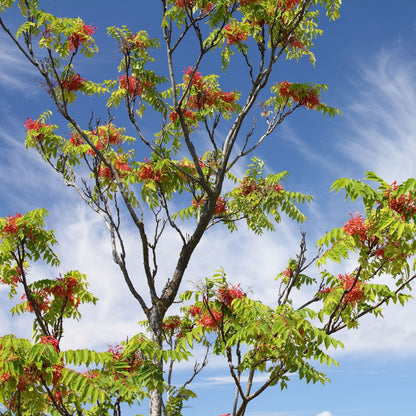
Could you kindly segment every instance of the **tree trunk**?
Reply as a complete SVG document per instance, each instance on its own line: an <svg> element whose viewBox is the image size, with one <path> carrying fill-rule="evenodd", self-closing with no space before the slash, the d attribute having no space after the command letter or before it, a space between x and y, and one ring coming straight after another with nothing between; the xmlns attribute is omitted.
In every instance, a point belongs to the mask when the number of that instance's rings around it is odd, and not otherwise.
<svg viewBox="0 0 416 416"><path fill-rule="evenodd" d="M162 332L162 325L163 317L160 313L157 303L156 302L151 309L148 315L149 327L151 334L151 340L159 345L160 348L162 348L163 341ZM158 390L152 390L150 393L150 403L149 416L162 416L163 402L162 393ZM156 356L153 359L154 364L158 366L162 372L163 370L163 361L158 359Z"/></svg>
<svg viewBox="0 0 416 416"><path fill-rule="evenodd" d="M159 390L154 390L150 392L150 416L161 416L162 414L162 394Z"/></svg>
<svg viewBox="0 0 416 416"><path fill-rule="evenodd" d="M235 416L244 416L245 414L248 402L249 401L243 401L243 402L239 407L236 413L235 412Z"/></svg>

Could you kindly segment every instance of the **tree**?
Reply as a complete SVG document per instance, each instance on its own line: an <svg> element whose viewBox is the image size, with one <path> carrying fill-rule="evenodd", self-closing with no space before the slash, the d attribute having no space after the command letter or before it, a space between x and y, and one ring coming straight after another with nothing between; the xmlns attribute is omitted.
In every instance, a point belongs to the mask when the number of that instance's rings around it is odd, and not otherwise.
<svg viewBox="0 0 416 416"><path fill-rule="evenodd" d="M58 125L48 123L53 114L49 111L26 121L26 146L34 149L103 220L111 238L112 255L134 299L146 315L148 334L138 334L104 352L84 350L60 351L59 343L64 333L64 318L80 318L79 303L96 302L82 273L72 270L62 277L29 282L27 272L30 262L42 260L54 267L60 263L52 248L56 242L52 232L45 230L45 209L1 219L1 280L10 287L11 297L22 287L25 297L12 313L34 313L34 342L5 334L1 340L0 399L8 408L5 414L120 415L123 403L133 404L150 394L150 415L180 415L183 402L194 395L188 386L171 386L172 362L190 357L193 345L198 343L224 357L237 388L232 415L244 415L247 405L271 385L287 386L288 373L296 373L308 382L326 381L326 376L310 362L333 363L326 349L341 344L330 336L344 328L357 327L359 318L367 314L380 315L383 303L408 301L410 283L416 276L410 260L415 253L415 179L391 186L371 172L366 178L376 184L342 178L333 185L335 192L343 189L352 201L362 197L366 216L354 214L345 225L326 234L319 242L317 255L307 260L304 235L301 241L299 254L289 261L288 268L278 276L281 290L274 308L249 298L242 288L229 284L223 270L193 291L185 291L179 297L185 304L181 316L168 316L169 308L177 301L183 276L194 251L208 229L224 224L232 233L242 221L256 234L275 229L283 214L298 222L306 220L298 205L312 200L310 196L286 190L282 183L288 172L264 174L264 163L254 156L256 150L288 116L300 109L314 110L333 117L339 112L320 100L327 86L283 81L272 84L270 75L281 58L298 60L305 55L314 63L313 40L322 33L318 26L319 11L325 10L330 20L338 17L340 0L254 0L248 1L162 0L161 39L151 39L145 31L133 32L125 26L108 28L108 35L118 41L121 57L118 78L99 82L85 79L76 69L81 59L93 59L97 50L93 36L96 28L77 18L60 18L42 10L36 0L0 1L0 10L6 16L9 9L17 6L25 20L14 37L2 17L0 25L16 47L37 70L59 116L67 122L70 130L58 135ZM243 62L249 86L242 92L222 90L220 75L204 75L207 60L215 63L226 75L237 58ZM138 271L129 267L123 232L124 224L136 227L142 259L141 274L147 283L148 293L138 292L133 277ZM177 262L168 279L159 275L159 245L169 227L178 234ZM73 115L81 94L95 98L103 96L104 109L86 123ZM334 275L324 269L327 259L340 262L354 252L358 265L350 274ZM157 114L161 128L153 139L144 135L142 121ZM166 49L166 66L153 71L154 52L163 42ZM302 305L294 305L293 292L312 286L310 300ZM252 384L255 372L266 372L268 380L255 391ZM195 51L185 64L179 52L188 47L191 35ZM321 268L319 278L305 274L315 262ZM137 149L147 148L148 158L141 162L134 157ZM125 110L130 124L123 128L116 123ZM376 282L379 275L391 276L391 287ZM194 369L189 382L206 366L206 359ZM245 164L246 171L241 178L236 174L236 164ZM87 372L77 371L79 364L89 368ZM244 373L249 377L245 386L242 381ZM249 115L261 120L252 123ZM223 138L220 128L229 131ZM198 139L203 130L206 140Z"/></svg>

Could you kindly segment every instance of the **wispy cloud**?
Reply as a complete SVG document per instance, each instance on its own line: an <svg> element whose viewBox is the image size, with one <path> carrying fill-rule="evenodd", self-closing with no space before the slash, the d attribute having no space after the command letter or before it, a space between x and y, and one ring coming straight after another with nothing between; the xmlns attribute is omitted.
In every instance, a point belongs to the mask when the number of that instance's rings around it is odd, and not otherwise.
<svg viewBox="0 0 416 416"><path fill-rule="evenodd" d="M351 87L347 96L350 103L343 112L339 149L358 166L361 172L365 170L375 171L378 175L390 183L396 180L400 181L416 176L416 120L415 116L416 100L416 62L403 57L399 49L390 50L384 49L372 58L359 63L357 72L351 75L350 83ZM416 331L413 323L408 317L416 314L416 302L410 301L405 308L391 304L386 310L384 319L365 318L361 323L359 334L355 331L347 331L340 334L340 338L345 342L345 353L395 352L402 355L412 354L416 346Z"/></svg>
<svg viewBox="0 0 416 416"><path fill-rule="evenodd" d="M360 166L364 170L372 170L389 182L396 179L400 181L416 175L416 166L414 162L416 155L416 120L415 116L416 100L416 60L412 61L406 60L396 51L384 50L377 55L374 61L360 62L359 67L360 75L354 78L354 83L349 98L353 101L344 113L346 124L340 141L343 152Z"/></svg>
<svg viewBox="0 0 416 416"><path fill-rule="evenodd" d="M14 210L26 211L40 206L41 201L45 202L52 197L59 201L60 195L67 194L67 190L62 186L62 182L58 176L43 162L39 154L32 150L27 150L24 145L24 140L25 134L23 126L17 122L13 117L10 117L8 126L4 126L0 131L1 152L0 157L0 191L2 195L3 202L0 207L1 210L10 209L11 205ZM3 214L6 215L11 213L9 211Z"/></svg>
<svg viewBox="0 0 416 416"><path fill-rule="evenodd" d="M108 337L121 338L143 330L137 326L137 322L145 318L143 313L128 291L119 271L112 261L108 235L100 220L84 207L77 208L60 206L59 210L61 222L54 225L57 237L63 239L60 248L63 269L76 268L87 274L91 283L91 289L100 299L97 306L87 312L81 321L70 325L68 337L72 341L101 343L108 342ZM264 238L256 237L250 232L244 230L238 235L230 235L225 231L218 230L218 232L208 234L203 240L190 264L184 279L184 288L192 288L206 277L212 276L219 268L223 267L230 281L236 284L240 283L244 289L250 291L255 298L274 303L278 287L273 277L284 268L289 256L289 250L297 248L298 241L295 237L291 240L292 233L287 233L279 239L267 234ZM132 229L125 232L125 242L129 255L129 263L134 283L140 292L146 294L147 290L142 270L137 234ZM167 232L165 241L161 244L159 258L159 272L161 277L171 275L180 247L174 232ZM93 332L95 340L90 339ZM174 309L171 313L179 312Z"/></svg>
<svg viewBox="0 0 416 416"><path fill-rule="evenodd" d="M35 70L26 60L23 55L11 47L11 40L3 35L0 38L0 60L1 64L0 69L0 86L6 91L11 91L18 92L26 96L32 95L39 92L39 88L33 88L33 81L37 76L39 79Z"/></svg>
<svg viewBox="0 0 416 416"><path fill-rule="evenodd" d="M204 386L225 385L232 384L234 385L234 381L231 376L219 376L211 377L207 376L209 377L204 377L201 382L197 383L198 388L199 387ZM262 376L255 377L253 381L253 383L263 383L267 381L268 379L267 375L260 375ZM241 377L240 382L244 383L248 381L248 377Z"/></svg>
<svg viewBox="0 0 416 416"><path fill-rule="evenodd" d="M248 416L337 416L329 411L325 411L320 413L316 413L312 410L292 410L290 411L285 411L263 412L252 412L248 411Z"/></svg>
<svg viewBox="0 0 416 416"><path fill-rule="evenodd" d="M340 166L334 158L329 157L326 151L324 152L309 143L307 138L305 139L300 138L294 129L290 127L290 123L283 123L280 128L281 130L280 135L282 138L283 143L287 144L292 152L296 152L303 156L301 160L311 162L321 170L339 176L343 173Z"/></svg>

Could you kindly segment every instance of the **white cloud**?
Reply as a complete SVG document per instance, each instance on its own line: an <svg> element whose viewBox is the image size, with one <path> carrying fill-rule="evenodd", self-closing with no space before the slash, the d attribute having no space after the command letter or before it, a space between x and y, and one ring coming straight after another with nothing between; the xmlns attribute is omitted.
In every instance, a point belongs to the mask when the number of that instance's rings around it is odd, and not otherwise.
<svg viewBox="0 0 416 416"><path fill-rule="evenodd" d="M341 121L346 123L341 130L339 145L345 156L350 157L361 169L374 171L389 183L395 180L399 182L411 177L416 177L416 120L415 116L416 100L416 60L405 60L397 50L393 51L382 50L376 57L358 65L359 73L354 76L354 86L347 98L352 102L343 113ZM400 355L412 355L416 345L416 329L413 322L409 317L416 313L416 303L413 299L404 308L399 305L390 305L385 308L385 319L376 319L369 317L362 320L359 329L340 333L338 337L345 342L345 350L341 354L347 353L358 354L393 352Z"/></svg>
<svg viewBox="0 0 416 416"><path fill-rule="evenodd" d="M334 416L331 412L327 411L325 411L323 412L318 414L317 416Z"/></svg>
<svg viewBox="0 0 416 416"><path fill-rule="evenodd" d="M87 308L88 312L82 320L68 325L66 338L79 344L103 343L122 338L140 331L137 322L145 318L139 306L127 289L119 271L112 261L108 235L99 218L82 206L65 208L61 206L55 208L58 212L60 223L52 224L59 241L63 271L75 268L88 275L92 291L100 300L95 308ZM230 281L252 291L252 296L270 303L275 301L278 287L273 277L285 267L291 251L297 249L298 241L288 225L282 224L284 240L268 234L260 238L247 231L242 230L239 234L231 235L226 231L210 232L202 241L190 263L189 268L184 278L184 287L192 288L194 284L223 267ZM132 229L125 233L125 237L131 274L138 290L142 293L148 293L142 270L140 246L136 232ZM162 280L171 274L178 255L179 246L174 232L167 232L166 240L161 244L159 271ZM170 313L178 312L176 307ZM93 332L95 340L91 337Z"/></svg>
<svg viewBox="0 0 416 416"><path fill-rule="evenodd" d="M389 304L383 312L384 318L376 318L369 316L361 320L358 330L345 331L335 334L335 338L342 340L345 346L345 350L338 350L334 355L342 363L342 355L347 354L353 356L372 356L392 354L396 357L414 356L414 352L416 347L416 329L412 318L416 313L416 302L412 299L405 307Z"/></svg>
<svg viewBox="0 0 416 416"><path fill-rule="evenodd" d="M12 49L11 39L1 34L0 39L0 62L2 63L0 71L0 84L3 89L17 91L27 97L27 96L39 93L40 89L36 86L33 86L35 78L40 79L34 67L27 62L26 58L17 50Z"/></svg>
<svg viewBox="0 0 416 416"><path fill-rule="evenodd" d="M201 381L194 383L195 387L206 387L216 385L220 385L222 386L230 384L234 385L235 382L231 376L205 376L199 380ZM266 374L262 375L254 376L253 383L263 383L268 380L268 376ZM248 380L248 376L241 376L240 380L242 384L246 383Z"/></svg>
<svg viewBox="0 0 416 416"><path fill-rule="evenodd" d="M342 175L342 168L336 160L329 158L327 154L320 149L316 149L316 145L311 145L307 139L301 138L298 136L294 129L290 127L289 123L284 123L280 126L280 130L279 134L284 142L288 142L291 149L290 151L294 151L299 153L302 155L302 159L306 161L313 162L315 166L319 166L320 170L333 174L336 176Z"/></svg>
<svg viewBox="0 0 416 416"><path fill-rule="evenodd" d="M398 52L391 52L384 49L376 58L375 62L368 62L359 64L360 76L354 79L353 95L348 96L353 101L343 115L347 125L340 141L344 153L357 163L362 169L374 171L388 182L396 180L401 181L410 177L416 176L416 167L414 163L416 155L416 120L415 116L416 100L416 91L414 87L416 80L416 61L404 61Z"/></svg>
<svg viewBox="0 0 416 416"><path fill-rule="evenodd" d="M75 269L87 274L90 284L90 290L100 299L96 306L81 306L83 316L80 321L68 321L65 326L66 331L63 343L64 348L105 348L107 344L113 344L143 330L136 322L144 319L144 314L128 290L117 267L112 260L108 234L99 217L73 197L65 197L61 194L51 210L49 225L53 229L60 244L57 249L63 263L56 272L43 267L32 268L33 277L56 277L57 273ZM231 234L221 229L212 230L203 238L192 259L184 279L184 288L191 288L193 284L223 267L230 282L236 284L240 283L243 288L250 291L251 296L271 305L276 304L278 285L273 277L285 268L289 257L297 253L299 240L297 226L285 220L275 233L267 233L261 238L242 228L240 233ZM385 319L364 318L359 329L336 334L345 344L345 350L338 350L333 354L341 363L343 354L377 354L392 353L412 356L416 350L416 328L408 317L416 314L416 302L412 302L404 308L390 305L385 314ZM126 231L125 238L133 281L142 293L147 293L146 285L141 266L140 248L134 228ZM160 275L162 280L171 273L179 249L174 232L169 232L160 252ZM30 336L30 318L14 317L13 332L19 328L19 336ZM209 365L219 368L224 364L222 359L212 359ZM307 293L301 292L295 300L298 305L307 299ZM10 309L10 304L4 302L2 309ZM170 313L176 313L179 306L174 306Z"/></svg>
<svg viewBox="0 0 416 416"><path fill-rule="evenodd" d="M1 152L0 155L0 191L3 201L0 205L0 210L6 210L8 206L13 207L12 212L4 212L4 216L10 214L17 210L24 212L47 203L51 200L59 201L62 196L68 196L68 190L63 186L61 178L42 160L40 155L34 149L26 149L25 144L25 131L22 122L17 120L12 114L1 114L7 122L0 131Z"/></svg>
<svg viewBox="0 0 416 416"><path fill-rule="evenodd" d="M61 243L59 248L62 260L62 271L77 269L87 274L91 285L91 290L100 300L96 306L82 308L83 316L80 322L68 322L65 341L69 345L79 347L89 347L114 343L143 330L137 323L145 317L139 306L127 289L119 271L112 261L107 231L98 217L84 206L72 207L55 206L54 221L59 219L60 223L52 224ZM227 231L218 229L207 234L196 251L185 276L183 289L192 288L193 284L223 267L230 282L236 284L241 283L242 287L252 291L250 295L271 305L276 303L278 286L273 276L285 268L288 258L298 251L297 230L289 223L284 222L277 233L257 237L242 228L242 232L229 235ZM332 354L342 363L342 355L395 353L406 356L413 355L416 348L416 328L408 317L416 315L416 302L411 302L404 308L390 304L385 313L385 319L369 317L363 320L358 330L345 331L335 335L345 343L345 350L338 350ZM138 289L147 294L147 290L140 264L141 260L136 234L133 229L125 233L133 279ZM175 234L171 231L161 248L160 276L168 276L177 257L178 246ZM209 365L219 368L224 364L223 359L212 359ZM307 294L297 294L297 305L308 299ZM170 313L178 313L178 306L174 306ZM224 380L215 379L217 383Z"/></svg>

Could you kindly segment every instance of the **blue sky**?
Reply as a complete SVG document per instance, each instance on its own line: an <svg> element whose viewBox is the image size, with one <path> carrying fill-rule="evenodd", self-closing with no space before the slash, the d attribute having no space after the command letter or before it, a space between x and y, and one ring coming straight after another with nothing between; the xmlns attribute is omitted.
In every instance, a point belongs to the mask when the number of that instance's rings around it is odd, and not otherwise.
<svg viewBox="0 0 416 416"><path fill-rule="evenodd" d="M345 1L341 9L341 18L335 22L321 21L325 34L316 41L316 67L312 67L306 59L298 64L285 64L277 68L275 80L306 81L328 84L329 89L322 100L342 110L342 116L334 119L325 118L314 112L300 111L281 126L258 152L271 171L289 170L290 176L284 187L315 195L314 202L304 210L310 219L301 229L307 230L311 253L315 241L327 230L339 226L348 219L348 212L360 209L344 203L342 195L329 194L330 183L342 176L361 178L365 170L373 170L389 182L416 176L416 43L416 2L409 0L395 2L384 0ZM63 346L104 348L138 331L136 323L143 317L124 286L112 261L106 231L101 221L80 202L74 193L64 187L58 177L40 161L36 154L24 148L24 122L27 116L35 118L46 109L53 109L48 97L39 85L37 75L15 51L8 40L0 33L0 216L46 207L50 212L48 225L54 229L60 243L59 252L62 262L61 271L77 269L89 275L92 290L100 299L96 308L84 307L82 321L68 324ZM383 320L365 319L359 330L339 335L345 344L345 350L333 353L341 366L327 370L332 382L323 387L292 380L287 391L270 390L250 406L247 416L410 416L415 414L414 391L416 375L416 306L414 300L406 308L394 307L387 309ZM223 266L230 280L252 290L254 296L272 304L277 291L274 276L284 268L289 256L296 253L299 239L299 226L283 220L276 233L266 233L260 239L241 227L241 233L230 235L220 229L210 232L202 242L185 278L185 285L211 274ZM105 37L105 26L126 24L134 30L145 29L153 36L159 36L159 2L124 0L116 4L106 0L72 1L39 1L44 8L62 16L82 17L86 23L97 26L97 41L100 51L95 61L82 63L78 70L97 81L115 76L119 58L115 42ZM199 397L184 414L210 416L230 412L233 391L221 362L213 360L209 369L196 380L195 387ZM10 320L8 312L11 306L5 290L0 287L0 326L2 334L11 332L27 337L31 334L29 316ZM163 243L162 250L167 263L162 266L168 272L175 241L173 237ZM33 268L33 275L49 273L40 265ZM90 114L90 107L76 108L79 115ZM134 247L134 234L127 234L129 247ZM12 13L5 21L15 25L15 17ZM352 262L343 265L339 272L347 271ZM183 67L191 65L184 53ZM154 129L150 123L143 128L150 133ZM187 377L185 367L180 374Z"/></svg>

